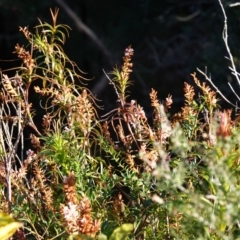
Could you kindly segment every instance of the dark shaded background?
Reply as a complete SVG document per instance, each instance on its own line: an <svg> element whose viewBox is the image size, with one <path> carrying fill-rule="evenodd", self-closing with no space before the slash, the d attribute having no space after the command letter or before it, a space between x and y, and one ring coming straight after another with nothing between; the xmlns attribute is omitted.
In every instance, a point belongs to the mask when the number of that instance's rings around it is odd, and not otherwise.
<svg viewBox="0 0 240 240"><path fill-rule="evenodd" d="M67 4L78 16L99 38L110 53L110 57L106 57L103 53L89 38L84 32L77 29L74 22L61 6L58 21L68 25L72 28L64 49L68 56L77 63L81 70L87 72L86 77L94 79L89 83L89 88L102 100L106 111L113 109L116 105L116 95L111 86L105 84L102 68L107 72L111 71L113 66L121 65L124 49L131 44L135 52L133 60L135 70L131 76L135 83L131 89L132 95L144 108L147 113L150 106L149 93L151 88L158 90L160 100L165 99L169 93L173 95L175 111L183 105L183 82L186 81L193 84L190 74L196 71L197 67L204 70L206 66L214 82L227 96L235 101L231 92L227 86L227 81L231 82L238 92L239 87L228 69L230 63L225 57L227 55L222 38L223 22L223 15L218 0L82 0L67 0ZM19 30L19 26L29 26L30 31L38 22L37 18L52 23L49 8L59 7L57 1L51 0L0 0L0 59L8 60L16 58L12 53L16 43L27 44ZM239 46L240 34L240 6L234 7L228 5L237 1L223 1L228 16L229 38L229 44L233 53L237 69L239 68L239 62L240 50ZM0 61L0 68L5 69L18 65L19 61L7 62ZM231 107L222 102L223 107ZM198 74L199 78L203 80L202 76Z"/></svg>

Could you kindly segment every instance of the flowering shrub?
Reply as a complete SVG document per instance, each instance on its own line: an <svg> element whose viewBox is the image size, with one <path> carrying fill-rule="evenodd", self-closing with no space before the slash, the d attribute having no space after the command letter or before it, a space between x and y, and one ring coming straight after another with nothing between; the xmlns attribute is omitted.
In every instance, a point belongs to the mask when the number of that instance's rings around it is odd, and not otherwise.
<svg viewBox="0 0 240 240"><path fill-rule="evenodd" d="M192 74L193 82L201 92L197 98L193 85L184 82L184 91L185 103L179 112L170 117L168 112L174 102L170 94L163 102L158 100L157 91L152 89L149 95L153 112L151 124L140 104L130 98L131 94L128 90L133 63L132 58L135 50L130 46L125 49L122 68L116 68L110 73L106 75L115 93L119 105L107 114L98 117L97 100L81 81L85 81L83 73L64 53L62 46L68 33L68 26L56 24L58 10L52 11L53 25L40 22L33 34L26 28L20 28L27 40L31 51L17 44L14 51L23 62L13 77L2 73L0 119L0 144L1 212L8 213L23 223L23 227L15 234L14 239L176 239L237 239L239 235L239 209L238 205L239 193L239 117L234 115L233 110L221 110L218 101L216 91L211 89L206 83L199 80L196 73ZM30 102L30 94L39 95L39 106ZM25 149L25 138L30 138L32 149ZM36 117L41 118L41 126L36 124ZM26 130L31 131L29 136Z"/></svg>

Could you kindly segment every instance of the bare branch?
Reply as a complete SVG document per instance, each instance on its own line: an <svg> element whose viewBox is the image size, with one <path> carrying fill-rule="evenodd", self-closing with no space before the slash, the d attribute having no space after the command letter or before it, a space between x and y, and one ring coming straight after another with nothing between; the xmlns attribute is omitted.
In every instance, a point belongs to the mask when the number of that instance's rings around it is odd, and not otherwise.
<svg viewBox="0 0 240 240"><path fill-rule="evenodd" d="M222 37L224 41L226 49L228 53L229 57L225 57L231 62L231 67L228 68L232 71L232 73L236 78L239 86L240 88L240 81L239 76L240 74L237 72L231 51L229 47L228 40L228 31L227 18L225 10L221 1L222 0L218 0L223 13L224 19L224 25ZM228 103L234 107L238 109L238 107L227 99L223 94L216 86L208 76L203 72L197 68L198 71L204 76L206 80L210 82L210 83L214 88L219 95ZM228 84L231 90L237 98L239 101L240 99L240 98L230 83L228 81ZM232 4L231 4L232 6L234 5Z"/></svg>
<svg viewBox="0 0 240 240"><path fill-rule="evenodd" d="M239 97L230 83L229 81L228 84L230 88L235 95L240 102L240 97Z"/></svg>
<svg viewBox="0 0 240 240"><path fill-rule="evenodd" d="M223 6L221 0L218 0L222 10L224 18L224 23L223 36L222 36L224 41L227 52L228 52L229 58L231 62L232 68L235 76L238 82L238 83L240 87L240 80L238 75L237 72L234 62L233 57L230 50L228 43L228 33L227 18L224 7Z"/></svg>
<svg viewBox="0 0 240 240"><path fill-rule="evenodd" d="M86 25L82 22L82 21L76 14L64 1L65 0L55 0L66 12L69 16L75 23L75 24L79 31L83 31L94 43L101 51L108 60L110 64L111 66L112 64L111 55L110 53L102 42L92 30Z"/></svg>
<svg viewBox="0 0 240 240"><path fill-rule="evenodd" d="M219 95L227 102L231 105L236 108L236 105L229 101L217 87L208 76L204 72L197 68L197 71L201 73L205 78L206 80L210 82L210 83Z"/></svg>
<svg viewBox="0 0 240 240"><path fill-rule="evenodd" d="M240 2L236 3L234 3L229 5L230 7L234 7L240 5Z"/></svg>

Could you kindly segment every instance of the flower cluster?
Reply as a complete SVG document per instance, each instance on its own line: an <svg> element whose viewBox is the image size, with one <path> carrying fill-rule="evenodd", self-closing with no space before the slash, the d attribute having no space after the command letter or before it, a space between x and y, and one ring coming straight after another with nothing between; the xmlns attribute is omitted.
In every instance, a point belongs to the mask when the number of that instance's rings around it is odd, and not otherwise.
<svg viewBox="0 0 240 240"><path fill-rule="evenodd" d="M80 201L76 191L76 185L75 187L76 180L75 176L73 172L71 172L68 177L65 178L63 184L64 184L63 188L65 196L66 201L65 205L61 204L60 209L62 215L64 220L64 224L66 231L70 234L76 234L80 233L85 235L95 237L96 233L100 230L100 221L98 220L93 221L91 211L92 210L90 200L84 195Z"/></svg>

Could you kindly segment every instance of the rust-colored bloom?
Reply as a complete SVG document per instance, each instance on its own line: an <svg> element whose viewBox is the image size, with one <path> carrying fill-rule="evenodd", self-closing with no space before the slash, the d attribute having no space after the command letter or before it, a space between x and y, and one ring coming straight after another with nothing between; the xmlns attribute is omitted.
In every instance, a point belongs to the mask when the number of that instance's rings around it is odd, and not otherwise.
<svg viewBox="0 0 240 240"><path fill-rule="evenodd" d="M80 233L88 236L95 237L97 232L100 230L100 220L93 220L91 211L92 211L90 200L84 195L79 201L77 194L76 189L75 183L76 185L76 179L73 171L64 180L63 187L65 195L66 200L66 204L60 204L60 211L62 215L64 220L63 225L65 226L66 230L69 234L76 234Z"/></svg>
<svg viewBox="0 0 240 240"><path fill-rule="evenodd" d="M231 121L231 110L224 110L223 112L219 112L218 116L219 118L219 126L217 130L217 136L220 136L224 138L230 135L231 133L232 126Z"/></svg>

